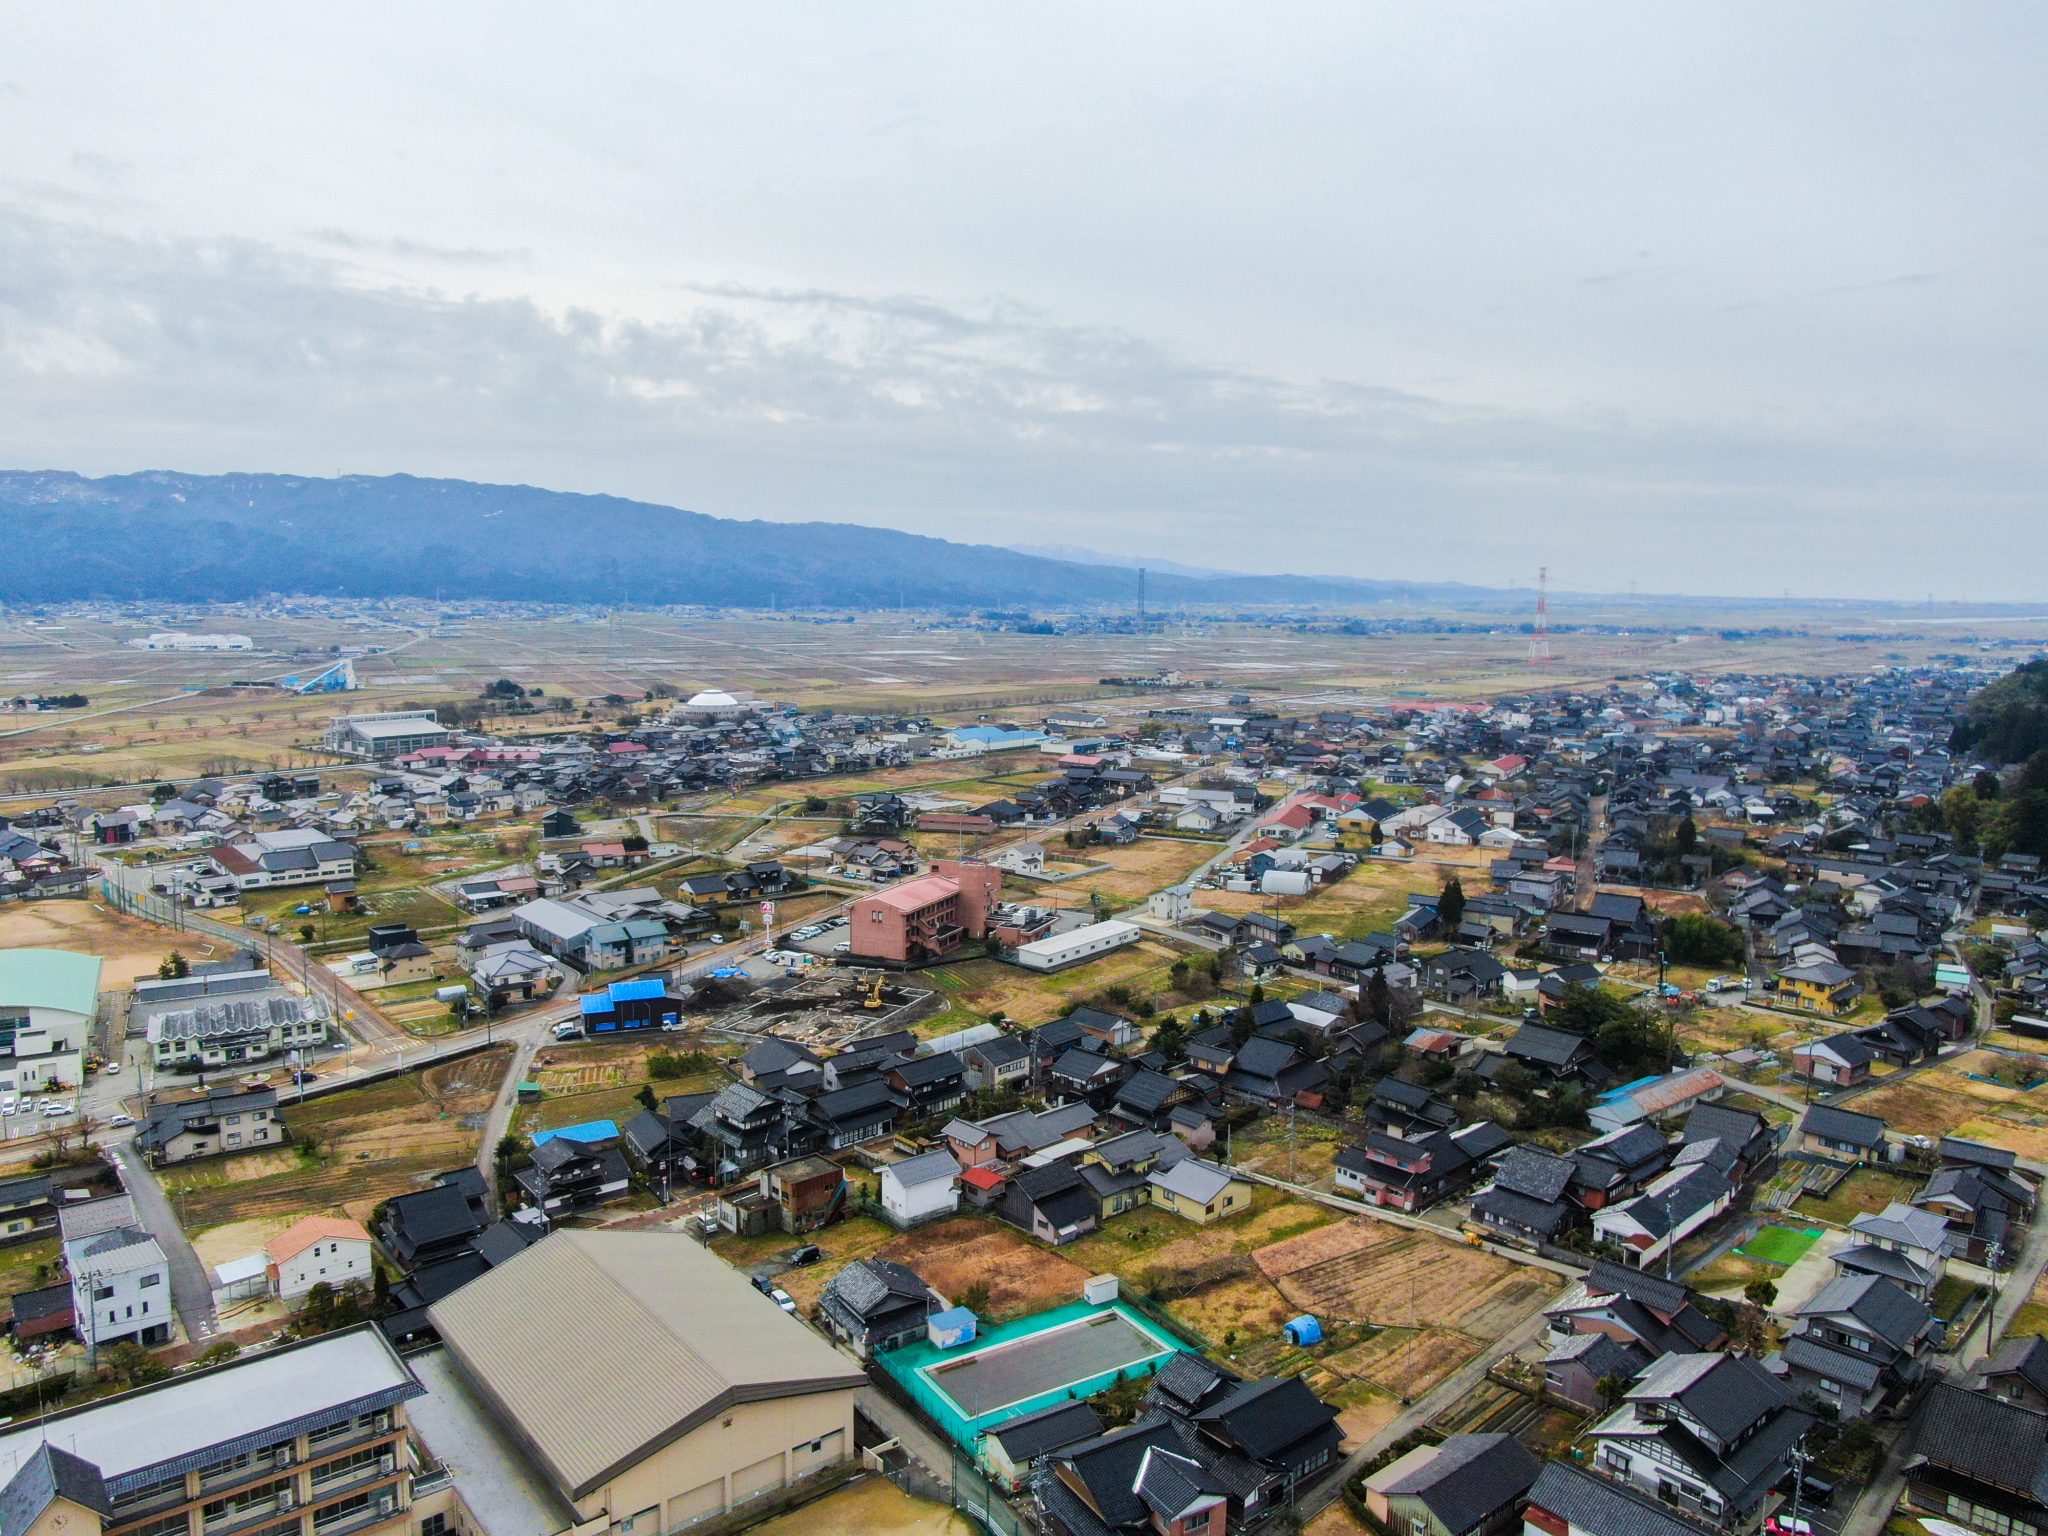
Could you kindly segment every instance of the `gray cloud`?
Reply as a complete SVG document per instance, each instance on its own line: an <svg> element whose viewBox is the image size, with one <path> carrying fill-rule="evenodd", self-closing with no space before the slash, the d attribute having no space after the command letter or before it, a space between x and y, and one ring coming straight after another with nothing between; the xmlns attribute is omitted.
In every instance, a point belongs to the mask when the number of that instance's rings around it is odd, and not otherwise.
<svg viewBox="0 0 2048 1536"><path fill-rule="evenodd" d="M484 29L462 0L428 15L367 12L353 26L226 2L241 20L207 35L138 13L114 39L22 12L8 64L29 90L0 89L0 461L43 467L419 471L621 492L730 516L857 519L989 543L1066 543L1216 566L1525 582L1542 563L1564 587L2031 597L2044 540L2048 163L2026 152L2048 127L2030 67L2048 20L2024 7L1870 24L1861 7L1547 7L1540 13L1314 4L1260 17L1205 2L980 14L914 0L887 16L620 5L598 32L566 14ZM1896 83L1908 77L1940 111L1899 112Z"/></svg>

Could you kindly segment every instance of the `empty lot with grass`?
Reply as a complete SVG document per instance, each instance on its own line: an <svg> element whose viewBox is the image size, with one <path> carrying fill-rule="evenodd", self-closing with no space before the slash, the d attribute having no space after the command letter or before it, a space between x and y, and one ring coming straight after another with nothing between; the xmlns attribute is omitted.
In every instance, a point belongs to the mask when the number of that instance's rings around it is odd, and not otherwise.
<svg viewBox="0 0 2048 1536"><path fill-rule="evenodd" d="M297 1144L291 1148L212 1160L167 1170L162 1180L189 1232L233 1221L314 1213L341 1214L360 1220L389 1196L424 1186L432 1174L472 1163L477 1155L482 1120L509 1067L511 1047L505 1046L405 1075L283 1106L284 1116Z"/></svg>

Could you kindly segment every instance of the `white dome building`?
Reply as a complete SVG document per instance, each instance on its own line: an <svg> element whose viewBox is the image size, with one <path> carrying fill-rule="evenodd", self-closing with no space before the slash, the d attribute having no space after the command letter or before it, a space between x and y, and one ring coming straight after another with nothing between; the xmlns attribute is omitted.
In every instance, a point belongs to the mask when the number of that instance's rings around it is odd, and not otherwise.
<svg viewBox="0 0 2048 1536"><path fill-rule="evenodd" d="M732 692L716 689L706 689L695 694L677 706L674 713L678 718L701 720L733 718L752 713L759 707L752 695L744 691Z"/></svg>

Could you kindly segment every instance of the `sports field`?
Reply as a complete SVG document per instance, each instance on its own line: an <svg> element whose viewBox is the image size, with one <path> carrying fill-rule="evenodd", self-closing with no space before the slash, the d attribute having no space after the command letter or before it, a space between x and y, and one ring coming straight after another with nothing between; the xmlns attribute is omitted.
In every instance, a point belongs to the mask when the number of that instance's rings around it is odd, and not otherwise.
<svg viewBox="0 0 2048 1536"><path fill-rule="evenodd" d="M1150 1374L1183 1347L1182 1341L1118 1301L1101 1307L1081 1301L992 1329L970 1345L945 1351L922 1339L881 1357L883 1367L908 1390L962 1448L972 1453L983 1430L1066 1398L1088 1398L1130 1374Z"/></svg>

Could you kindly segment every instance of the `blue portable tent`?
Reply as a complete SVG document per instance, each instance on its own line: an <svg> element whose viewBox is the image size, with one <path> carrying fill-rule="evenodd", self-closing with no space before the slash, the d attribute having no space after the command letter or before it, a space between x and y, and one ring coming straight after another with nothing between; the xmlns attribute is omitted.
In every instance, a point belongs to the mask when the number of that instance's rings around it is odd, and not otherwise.
<svg viewBox="0 0 2048 1536"><path fill-rule="evenodd" d="M1308 1314L1303 1314L1285 1324L1283 1331L1289 1343L1299 1348L1320 1343L1323 1339L1323 1331L1317 1318Z"/></svg>

